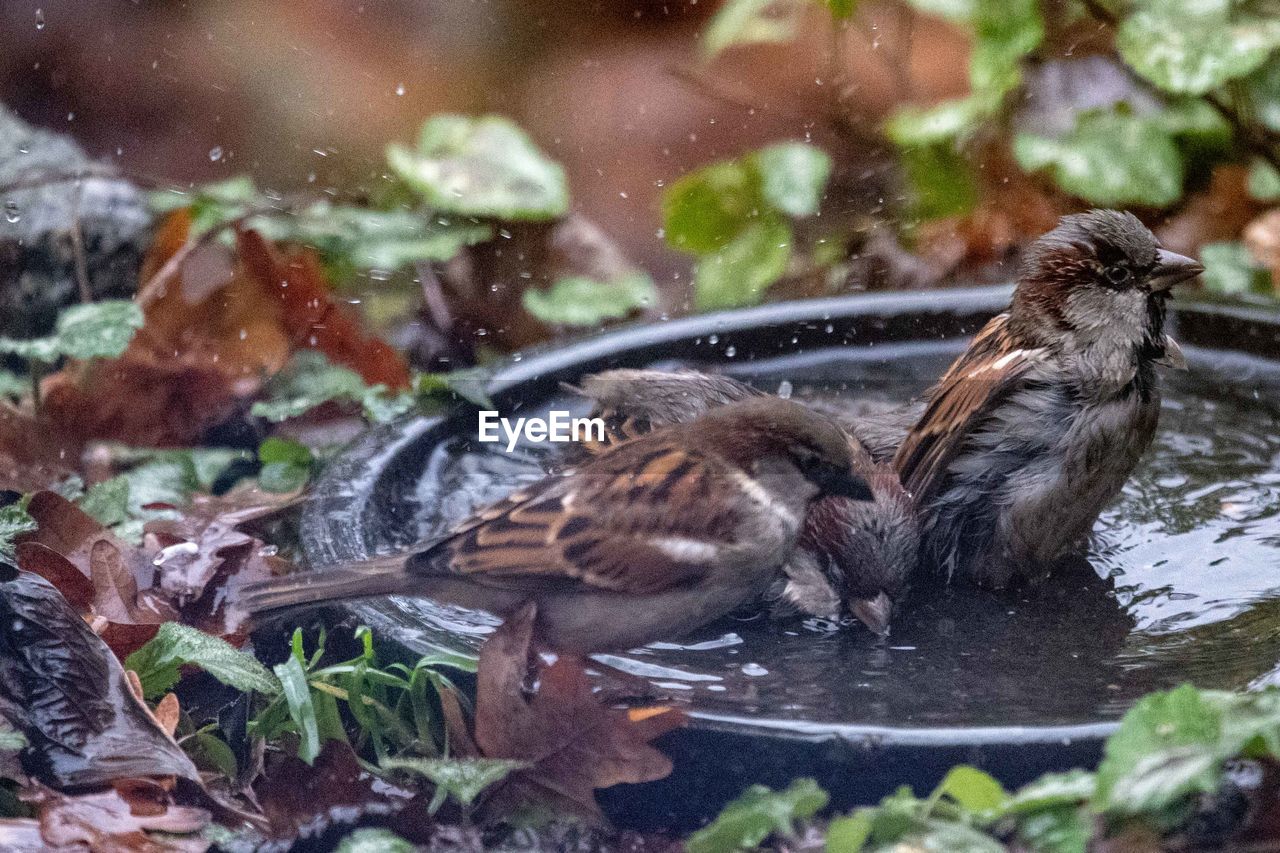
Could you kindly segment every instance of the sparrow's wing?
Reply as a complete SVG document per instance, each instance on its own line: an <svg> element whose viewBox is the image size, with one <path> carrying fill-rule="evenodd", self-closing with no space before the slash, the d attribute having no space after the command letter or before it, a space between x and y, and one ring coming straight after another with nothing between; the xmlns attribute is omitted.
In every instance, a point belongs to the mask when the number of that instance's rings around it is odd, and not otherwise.
<svg viewBox="0 0 1280 853"><path fill-rule="evenodd" d="M512 589L584 588L627 593L652 593L696 583L715 570L741 524L740 482L731 476L724 461L654 435L617 448L561 476L548 478L478 513L434 547L411 558L408 569L414 574L457 574L479 584Z"/></svg>
<svg viewBox="0 0 1280 853"><path fill-rule="evenodd" d="M616 369L586 376L573 390L594 402L593 416L599 417L606 423L604 442L585 443L582 449L591 454L597 454L617 444L634 439L662 426L690 422L718 406L763 395L761 391L730 377L689 370L671 371L640 369Z"/></svg>
<svg viewBox="0 0 1280 853"><path fill-rule="evenodd" d="M1016 387L1042 355L1042 350L1022 348L1013 340L1008 327L1008 315L1002 314L994 318L979 332L968 348L929 393L927 406L920 419L904 439L894 459L894 464L905 487L917 501L926 500L940 486L948 466L974 428Z"/></svg>

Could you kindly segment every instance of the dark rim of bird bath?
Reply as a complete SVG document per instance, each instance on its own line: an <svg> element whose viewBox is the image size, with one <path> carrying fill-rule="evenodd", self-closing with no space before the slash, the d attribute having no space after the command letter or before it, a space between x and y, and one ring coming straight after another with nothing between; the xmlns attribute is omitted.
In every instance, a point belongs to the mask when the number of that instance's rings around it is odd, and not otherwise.
<svg viewBox="0 0 1280 853"><path fill-rule="evenodd" d="M970 335L1007 305L1011 290L1007 285L946 290L857 295L777 304L619 328L555 348L529 352L498 369L484 387L498 410L505 412L522 400L541 399L584 374L612 367L641 366L660 360L692 359L704 364L781 356L843 345L950 339ZM425 449L456 433L474 410L462 405L446 416L417 418L372 429L352 443L327 469L304 508L300 533L308 565L320 566L367 557L378 544L372 530L408 498L399 481L385 475L387 471L424 462ZM808 722L785 718L734 715L693 709L693 728L770 739L828 741L833 738L852 744L918 749L1074 745L1078 747L1100 744L1119 724L1113 721L1050 726L908 727ZM1274 358L1280 355L1280 315L1263 306L1196 299L1173 302L1173 332L1181 343ZM383 640L405 646L405 627L374 602L355 602L346 606L356 620L371 626Z"/></svg>

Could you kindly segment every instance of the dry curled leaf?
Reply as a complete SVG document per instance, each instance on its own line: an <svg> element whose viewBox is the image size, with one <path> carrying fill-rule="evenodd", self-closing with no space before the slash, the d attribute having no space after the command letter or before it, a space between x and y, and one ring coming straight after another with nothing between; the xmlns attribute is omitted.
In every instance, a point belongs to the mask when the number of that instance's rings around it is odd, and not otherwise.
<svg viewBox="0 0 1280 853"><path fill-rule="evenodd" d="M511 774L501 793L519 800L549 800L586 817L600 819L593 790L622 783L639 783L665 778L673 769L669 759L649 743L654 739L684 724L685 714L669 707L620 709L602 706L582 665L574 659L562 657L538 672L536 693L526 697L535 610L531 603L501 626L482 646L477 677L475 741L486 757L527 761L532 767Z"/></svg>
<svg viewBox="0 0 1280 853"><path fill-rule="evenodd" d="M46 788L35 789L26 798L37 810L40 835L45 843L56 849L90 850L99 853L138 851L145 853L164 853L171 851L194 853L208 849L208 842L198 837L180 837L198 832L209 823L210 815L206 810L174 804L166 786L142 779L127 779L105 791L68 795ZM151 836L148 831L164 832L164 836Z"/></svg>

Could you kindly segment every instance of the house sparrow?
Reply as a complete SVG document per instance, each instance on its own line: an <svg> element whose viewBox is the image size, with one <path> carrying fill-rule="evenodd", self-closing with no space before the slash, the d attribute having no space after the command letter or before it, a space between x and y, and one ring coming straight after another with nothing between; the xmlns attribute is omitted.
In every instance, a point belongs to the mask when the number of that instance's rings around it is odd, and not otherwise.
<svg viewBox="0 0 1280 853"><path fill-rule="evenodd" d="M905 591L906 584L917 563L919 536L912 505L892 466L875 461L857 434L866 426L856 421L845 426L855 471L867 480L874 500L854 501L838 496L823 497L811 505L797 548L765 595L778 616L797 612L838 620L846 608L876 634L887 634L894 603ZM730 377L688 370L674 371L619 369L586 376L575 391L595 401L595 414L606 421L605 446L627 441L662 426L693 421L732 401L765 398L761 391ZM875 426L877 439L891 431Z"/></svg>
<svg viewBox="0 0 1280 853"><path fill-rule="evenodd" d="M528 601L537 603L539 637L553 649L579 654L636 647L660 639L673 639L723 615L764 591L792 550L811 502L823 495L840 495L860 501L871 498L866 482L852 471L851 449L837 425L794 402L762 397L729 404L692 423L675 425L624 443L558 475L550 476L479 512L418 553L372 560L355 566L301 574L245 588L240 607L252 614L361 596L409 594L509 617Z"/></svg>
<svg viewBox="0 0 1280 853"><path fill-rule="evenodd" d="M924 559L952 575L957 571L982 584L999 588L1016 578L1040 576L1084 538L1103 508L1119 491L1153 438L1160 404L1156 365L1186 367L1177 344L1163 332L1169 288L1203 271L1196 261L1164 250L1134 215L1097 210L1068 216L1029 248L1009 309L988 322L929 394L927 409L900 447L893 463L919 508Z"/></svg>

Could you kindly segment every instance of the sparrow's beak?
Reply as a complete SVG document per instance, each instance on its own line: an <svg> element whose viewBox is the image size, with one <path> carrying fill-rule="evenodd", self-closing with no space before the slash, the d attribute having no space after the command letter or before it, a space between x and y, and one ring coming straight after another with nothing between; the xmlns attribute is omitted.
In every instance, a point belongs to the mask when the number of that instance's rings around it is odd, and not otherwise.
<svg viewBox="0 0 1280 853"><path fill-rule="evenodd" d="M874 633L881 636L888 635L893 605L891 600L885 592L881 591L875 598L854 600L850 604L851 612Z"/></svg>
<svg viewBox="0 0 1280 853"><path fill-rule="evenodd" d="M836 496L842 496L853 500L868 501L873 499L873 495L865 479L851 471L836 468L832 468L821 477L817 484L824 494Z"/></svg>
<svg viewBox="0 0 1280 853"><path fill-rule="evenodd" d="M1164 293L1175 285L1194 277L1204 271L1204 267L1194 259L1161 249L1157 253L1157 262L1148 279L1148 286L1153 293Z"/></svg>

